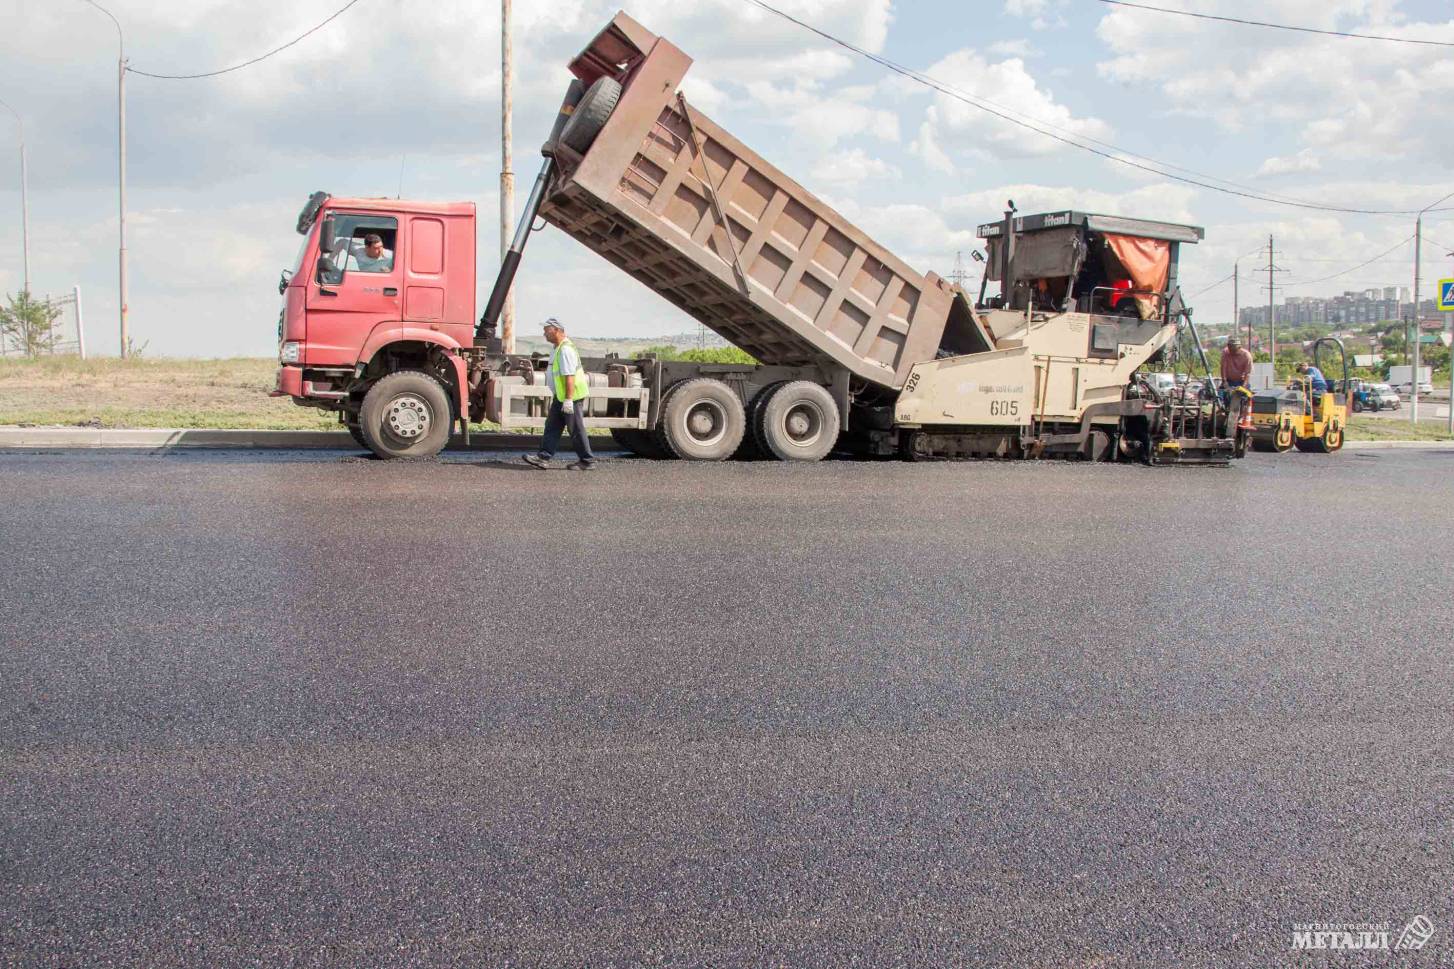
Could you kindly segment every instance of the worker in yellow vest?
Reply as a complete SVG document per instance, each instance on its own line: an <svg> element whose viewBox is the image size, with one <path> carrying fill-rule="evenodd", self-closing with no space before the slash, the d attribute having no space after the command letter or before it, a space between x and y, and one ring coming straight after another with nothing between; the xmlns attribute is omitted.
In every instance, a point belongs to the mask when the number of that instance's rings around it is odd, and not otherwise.
<svg viewBox="0 0 1454 969"><path fill-rule="evenodd" d="M589 394L588 378L579 356L561 324L553 318L544 321L544 336L553 347L546 381L553 391L553 397L547 417L539 454L526 454L522 460L535 467L545 470L556 453L563 428L569 426L578 460L567 467L571 470L592 470L595 460L583 419L585 401Z"/></svg>

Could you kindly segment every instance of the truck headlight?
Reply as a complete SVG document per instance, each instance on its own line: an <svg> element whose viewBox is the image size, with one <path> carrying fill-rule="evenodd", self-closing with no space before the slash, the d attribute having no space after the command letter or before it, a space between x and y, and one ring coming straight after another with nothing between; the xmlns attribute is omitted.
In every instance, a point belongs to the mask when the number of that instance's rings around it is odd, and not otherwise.
<svg viewBox="0 0 1454 969"><path fill-rule="evenodd" d="M295 341L288 341L281 344L279 359L282 364L296 364L301 362L301 351L302 347L301 342Z"/></svg>

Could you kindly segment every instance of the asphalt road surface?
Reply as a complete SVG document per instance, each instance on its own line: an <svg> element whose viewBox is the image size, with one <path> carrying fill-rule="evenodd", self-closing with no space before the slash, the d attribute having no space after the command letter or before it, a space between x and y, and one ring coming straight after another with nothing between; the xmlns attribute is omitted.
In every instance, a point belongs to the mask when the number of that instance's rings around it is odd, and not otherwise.
<svg viewBox="0 0 1454 969"><path fill-rule="evenodd" d="M384 463L338 452L0 453L0 602L0 962L16 965L714 965L1271 966L1321 964L1330 953L1293 951L1298 923L1373 923L1392 947L1411 918L1426 915L1435 933L1422 952L1382 952L1368 964L1433 965L1454 957L1453 449L1252 456L1230 469L1157 469L1053 463L706 465L615 459L593 474L530 471L504 455L465 454L437 463Z"/></svg>

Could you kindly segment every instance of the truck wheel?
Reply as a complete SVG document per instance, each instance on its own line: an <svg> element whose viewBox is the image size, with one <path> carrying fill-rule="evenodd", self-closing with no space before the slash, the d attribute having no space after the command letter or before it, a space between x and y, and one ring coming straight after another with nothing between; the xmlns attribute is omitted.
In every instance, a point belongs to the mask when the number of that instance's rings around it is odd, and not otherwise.
<svg viewBox="0 0 1454 969"><path fill-rule="evenodd" d="M588 88L561 132L560 141L582 155L586 153L613 111L622 93L621 85L610 77L600 77Z"/></svg>
<svg viewBox="0 0 1454 969"><path fill-rule="evenodd" d="M754 395L746 408L746 428L741 445L733 456L734 460L750 461L768 459L772 457L762 440L761 431L761 417L763 408L770 395L782 383L778 382L767 386Z"/></svg>
<svg viewBox="0 0 1454 969"><path fill-rule="evenodd" d="M1352 404L1352 409L1355 413L1360 412L1364 409L1362 403L1355 398ZM1378 405L1375 404L1370 405L1376 410Z"/></svg>
<svg viewBox="0 0 1454 969"><path fill-rule="evenodd" d="M449 396L438 380L420 371L398 371L376 381L364 397L359 424L364 443L378 456L383 459L432 457L444 448L448 440L452 419Z"/></svg>
<svg viewBox="0 0 1454 969"><path fill-rule="evenodd" d="M736 393L722 381L709 378L697 378L684 381L674 386L663 404L661 419L663 437L674 454L682 459L716 461L728 459L737 449L746 430L746 418L743 406Z"/></svg>
<svg viewBox="0 0 1454 969"><path fill-rule="evenodd" d="M782 384L773 391L761 411L761 438L766 451L774 457L783 460L817 461L829 454L837 442L841 423L837 407L832 397L825 388L809 381L794 381Z"/></svg>

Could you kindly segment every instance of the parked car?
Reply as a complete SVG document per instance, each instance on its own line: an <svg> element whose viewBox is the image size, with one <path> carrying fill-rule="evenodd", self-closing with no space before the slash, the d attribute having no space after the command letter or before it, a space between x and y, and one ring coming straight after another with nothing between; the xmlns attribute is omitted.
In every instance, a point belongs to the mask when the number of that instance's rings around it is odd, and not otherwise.
<svg viewBox="0 0 1454 969"><path fill-rule="evenodd" d="M1401 399L1389 384L1364 383L1354 389L1352 396L1352 409L1356 412L1367 410L1375 412L1386 409L1398 410L1401 406Z"/></svg>
<svg viewBox="0 0 1454 969"><path fill-rule="evenodd" d="M1412 382L1404 382L1395 388L1398 393L1406 396L1411 394L1412 390ZM1433 391L1432 383L1427 381L1420 381L1418 391L1421 394L1431 394Z"/></svg>

